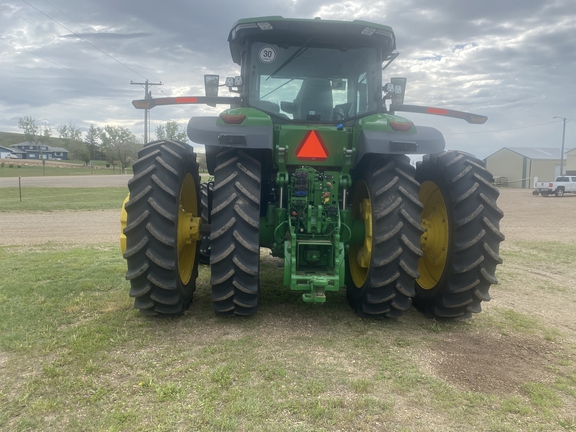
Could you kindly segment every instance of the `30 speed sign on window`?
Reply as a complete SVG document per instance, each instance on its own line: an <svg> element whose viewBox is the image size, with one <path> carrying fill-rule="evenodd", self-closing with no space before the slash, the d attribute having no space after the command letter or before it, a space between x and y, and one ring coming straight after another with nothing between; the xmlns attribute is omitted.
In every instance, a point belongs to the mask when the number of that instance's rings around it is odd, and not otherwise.
<svg viewBox="0 0 576 432"><path fill-rule="evenodd" d="M271 63L275 61L276 57L276 52L274 48L269 46L264 46L266 47L261 48L259 52L259 58L261 62L266 63Z"/></svg>

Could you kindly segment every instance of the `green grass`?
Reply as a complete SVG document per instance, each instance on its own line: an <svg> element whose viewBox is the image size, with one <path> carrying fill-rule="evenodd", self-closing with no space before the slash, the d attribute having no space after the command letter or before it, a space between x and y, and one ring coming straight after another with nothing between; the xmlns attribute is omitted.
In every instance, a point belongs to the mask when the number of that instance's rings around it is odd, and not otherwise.
<svg viewBox="0 0 576 432"><path fill-rule="evenodd" d="M326 305L312 305L301 302L301 294L281 287L281 259L262 259L260 276L261 290L259 313L251 318L228 319L216 317L212 311L208 267L201 265L192 307L178 318L146 318L135 311L128 295L129 283L124 279L125 264L115 243L80 247L57 244L0 247L0 430L15 431L171 431L175 430L222 431L326 431L338 430L443 431L531 431L576 430L576 347L563 343L564 336L543 321L511 309L493 306L469 321L429 320L411 308L398 320L373 321L359 318L350 311L344 291L331 294ZM522 355L530 355L530 339L548 347L551 353L540 359L544 381L535 376L506 393L473 390L430 366L455 357L434 348L441 343L452 344L480 334L493 335L498 340L527 341ZM56 189L26 188L22 204L13 195L16 189L0 189L1 208L5 211L118 208L127 188ZM563 245L545 243L526 246L554 263L569 250ZM479 364L469 382L482 384L485 372ZM532 254L519 254L512 259L531 266ZM571 269L572 261L556 264Z"/></svg>
<svg viewBox="0 0 576 432"><path fill-rule="evenodd" d="M524 260L528 258L538 266L543 268L547 265L576 265L576 244L571 244L555 242L516 242L514 249L505 251L506 255L511 258L518 258Z"/></svg>
<svg viewBox="0 0 576 432"><path fill-rule="evenodd" d="M15 188L0 188L0 212L15 211L41 211L74 210L120 209L121 205L129 190L125 187L97 188L57 188L35 187L22 187L22 201L20 201L20 195L19 190L16 186Z"/></svg>
<svg viewBox="0 0 576 432"><path fill-rule="evenodd" d="M489 327L495 314L497 323L511 333L532 328L521 315L504 310L479 315L474 325L446 323L438 330L434 324L412 310L399 320L377 322L356 318L348 308L343 293L336 293L324 307L303 304L298 295L278 288L277 262L265 261L260 314L248 319L215 318L211 309L208 267L201 266L193 308L180 318L149 319L134 312L124 276L125 265L115 244L69 249L56 244L24 248L16 246L0 248L0 362L4 377L0 384L0 430L268 430L430 430L426 421L413 418L407 427L401 412L424 410L442 419L442 430L554 430L571 424L568 416L554 416L565 408L565 397L576 395L576 364L572 354L557 364L557 381L552 387L536 382L525 382L521 395L504 397L459 389L420 368L414 360L416 352L452 332L474 332L485 325Z"/></svg>

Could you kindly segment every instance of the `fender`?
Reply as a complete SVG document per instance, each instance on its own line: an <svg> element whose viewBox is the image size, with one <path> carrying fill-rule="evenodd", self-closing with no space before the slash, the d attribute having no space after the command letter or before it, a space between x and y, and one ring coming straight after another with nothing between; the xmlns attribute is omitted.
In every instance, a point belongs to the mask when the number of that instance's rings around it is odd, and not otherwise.
<svg viewBox="0 0 576 432"><path fill-rule="evenodd" d="M408 134L393 132L387 132L376 130L363 130L360 136L357 147L357 156L356 160L358 164L366 155L373 154L425 154L438 153L443 151L445 147L445 141L441 132L434 128L422 126L416 126L417 132Z"/></svg>

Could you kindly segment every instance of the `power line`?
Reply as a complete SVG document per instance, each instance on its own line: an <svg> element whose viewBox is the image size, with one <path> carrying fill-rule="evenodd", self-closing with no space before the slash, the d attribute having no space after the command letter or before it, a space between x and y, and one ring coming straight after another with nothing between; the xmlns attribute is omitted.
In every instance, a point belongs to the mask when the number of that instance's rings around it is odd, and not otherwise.
<svg viewBox="0 0 576 432"><path fill-rule="evenodd" d="M144 79L148 81L147 77L139 73L130 67L116 59L116 58L109 54L79 35L75 32L50 16L36 7L32 5L26 0L22 0L23 2L31 7L52 21L59 25L65 29L69 32L118 63ZM44 1L57 10L69 19L79 25L84 31L91 32L87 29L60 9L48 1L44 0ZM190 115L190 112L187 112L185 108L181 106L177 107L181 109L184 114ZM96 35L93 36L102 42L106 45L109 46L107 42L103 40ZM168 96L162 89L158 89L161 93L168 97Z"/></svg>
<svg viewBox="0 0 576 432"><path fill-rule="evenodd" d="M74 70L53 61L45 57L39 55L31 51L27 48L23 46L19 46L1 36L0 35L0 39L13 45L17 48L26 50L27 52L36 57L40 58L61 68L69 71L75 74L80 76L85 79L93 82L112 91L116 92L117 90L107 86Z"/></svg>
<svg viewBox="0 0 576 432"><path fill-rule="evenodd" d="M128 69L142 78L147 79L147 78L138 72L118 60L114 57L90 42L73 31L61 23L31 4L25 0L21 0L26 4L45 16L49 19L62 27L100 52L102 53L114 61Z"/></svg>
<svg viewBox="0 0 576 432"><path fill-rule="evenodd" d="M79 52L83 55L89 58L104 67L110 70L110 71L123 78L129 78L125 75L123 75L117 71L102 63L93 57L73 46L69 48L71 48ZM39 30L51 36L55 39L59 39L61 35L56 35L52 33L45 30L39 26L29 21L25 18L17 14L19 18L23 20L29 24L35 26Z"/></svg>
<svg viewBox="0 0 576 432"><path fill-rule="evenodd" d="M147 78L144 83L136 83L131 81L130 85L139 85L144 86L145 94L145 99L151 99L151 93L149 90L149 86L158 86L163 85L161 82L157 83L150 83ZM146 108L144 114L144 144L148 144L148 135L149 131L148 126L148 120L149 110L150 109Z"/></svg>
<svg viewBox="0 0 576 432"><path fill-rule="evenodd" d="M112 49L109 43L105 40L99 37L97 33L92 33L92 30L85 27L79 22L67 14L59 8L47 0L44 0L45 3L47 3L66 17L71 21L77 24L81 29L90 34L104 44L109 48ZM123 55L119 54L121 58L122 58L133 63L135 63L130 59ZM139 75L143 78L147 79L145 76ZM138 67L142 68L141 66Z"/></svg>

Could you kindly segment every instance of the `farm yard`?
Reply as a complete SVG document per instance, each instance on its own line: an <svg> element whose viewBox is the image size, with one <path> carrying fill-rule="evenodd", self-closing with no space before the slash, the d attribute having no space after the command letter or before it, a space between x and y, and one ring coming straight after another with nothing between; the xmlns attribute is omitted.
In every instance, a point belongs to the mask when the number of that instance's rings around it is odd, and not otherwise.
<svg viewBox="0 0 576 432"><path fill-rule="evenodd" d="M109 189L97 188L91 192L105 198L62 192L63 199L73 200L75 211L39 207L32 201L41 195L36 187L20 204L15 187L0 189L0 430L241 430L477 431L531 431L576 430L576 225L574 219L576 197L546 198L532 196L529 190L502 189L499 204L505 214L501 228L506 237L500 251L505 263L498 267L499 284L491 289L492 301L483 304L484 311L469 320L444 321L430 320L412 308L398 320L371 321L357 318L348 306L344 290L329 297L325 306L304 305L299 294L281 289L280 261L261 251L261 307L257 316L247 319L224 319L212 315L208 267L202 265L192 308L178 319L149 319L134 312L124 276L125 266L118 247L120 203L125 192L121 183Z"/></svg>

